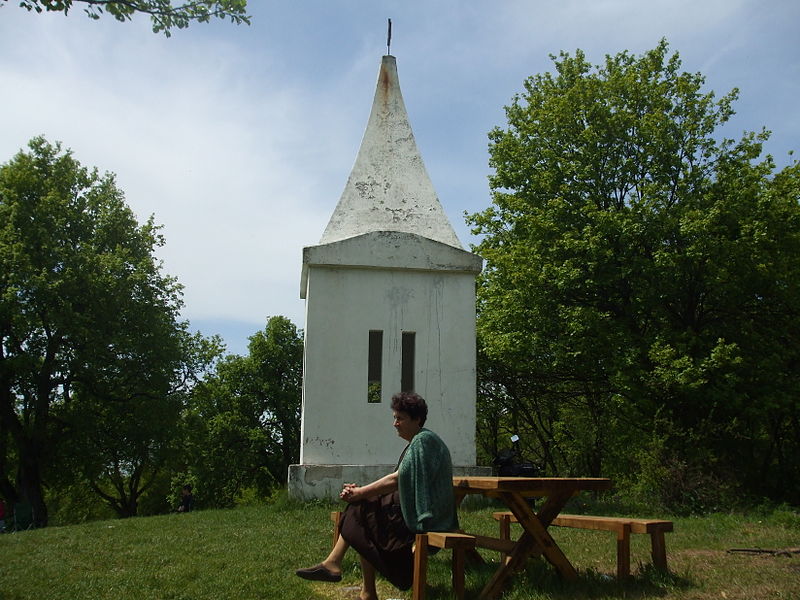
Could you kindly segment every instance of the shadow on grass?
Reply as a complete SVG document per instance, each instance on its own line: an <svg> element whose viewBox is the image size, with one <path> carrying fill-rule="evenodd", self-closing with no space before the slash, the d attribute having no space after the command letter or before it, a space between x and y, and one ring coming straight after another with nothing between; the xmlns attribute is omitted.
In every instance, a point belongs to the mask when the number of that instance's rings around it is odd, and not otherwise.
<svg viewBox="0 0 800 600"><path fill-rule="evenodd" d="M674 573L661 571L648 565L633 576L623 581L593 570L579 571L577 579L572 581L564 581L547 562L541 560L533 562L524 570L515 574L506 584L501 600L563 600L617 598L634 599L659 598L676 591L689 589L697 585L692 580ZM452 599L449 564L435 565L429 576L428 600ZM477 598L484 585L489 581L498 565L494 563L468 566L466 575L467 599Z"/></svg>
<svg viewBox="0 0 800 600"><path fill-rule="evenodd" d="M581 571L575 581L563 581L550 565L542 561L534 561L528 568L512 577L505 587L500 600L595 600L620 598L638 600L663 597L670 593L695 587L694 582L673 573L665 573L648 566L633 577L621 582L604 574L593 571ZM449 560L430 560L428 571L427 600L449 600L453 599ZM483 565L468 566L466 574L466 600L475 600L497 567L497 563L487 563ZM340 585L316 584L312 587L323 597L333 600L357 600L360 589L360 582L357 577L349 577L346 583ZM404 592L397 590L380 577L378 583L379 597L407 600L411 598L411 590Z"/></svg>

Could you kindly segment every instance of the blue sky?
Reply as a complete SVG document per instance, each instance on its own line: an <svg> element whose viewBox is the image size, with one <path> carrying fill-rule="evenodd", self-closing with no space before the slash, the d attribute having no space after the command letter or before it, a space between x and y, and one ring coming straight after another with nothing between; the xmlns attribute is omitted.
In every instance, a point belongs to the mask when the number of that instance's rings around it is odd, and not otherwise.
<svg viewBox="0 0 800 600"><path fill-rule="evenodd" d="M489 206L487 131L504 124L504 110L527 76L552 69L550 54L581 48L593 64L626 49L638 54L655 46L663 36L681 56L684 70L705 74L707 88L721 95L738 86L737 114L723 132L730 137L765 127L774 133L766 148L781 166L789 163L788 152L800 147L800 44L797 33L800 5L796 0L670 0L387 1L325 0L284 1L250 0L251 27L219 21L174 32L170 39L152 32L145 16L121 25L112 19L88 20L77 3L70 15L28 13L14 1L0 2L0 161L6 162L36 134L65 143L83 164L115 173L128 202L142 221L153 213L168 242L159 252L165 269L185 286L185 318L206 335L221 334L230 352L246 353L247 337L264 327L268 316L284 315L303 328L305 307L299 295L302 247L317 243L346 183L368 118L381 56L386 52L386 19L393 20L392 54L396 56L401 87L420 151L446 212L463 244L475 243L462 216Z"/></svg>

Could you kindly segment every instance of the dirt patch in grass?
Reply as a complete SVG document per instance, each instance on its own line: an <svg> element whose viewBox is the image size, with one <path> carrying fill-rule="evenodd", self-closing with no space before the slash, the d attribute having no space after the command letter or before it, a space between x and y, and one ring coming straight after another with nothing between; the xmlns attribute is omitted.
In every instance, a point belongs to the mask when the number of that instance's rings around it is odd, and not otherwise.
<svg viewBox="0 0 800 600"><path fill-rule="evenodd" d="M686 557L692 558L696 558L718 556L726 554L722 551L715 550L696 549L684 550L678 553Z"/></svg>
<svg viewBox="0 0 800 600"><path fill-rule="evenodd" d="M360 584L341 583L333 584L318 583L314 585L314 591L322 596L331 600L358 600L361 589ZM399 591L385 581L379 580L377 584L379 598L393 598L401 599L410 598L411 592L403 592Z"/></svg>
<svg viewBox="0 0 800 600"><path fill-rule="evenodd" d="M333 585L329 584L315 584L314 589L317 592L332 600L358 600L361 587L357 585L347 585L337 584Z"/></svg>
<svg viewBox="0 0 800 600"><path fill-rule="evenodd" d="M723 550L688 549L676 552L672 555L670 567L694 582L694 588L676 596L688 600L709 600L713 599L736 600L759 600L800 598L800 557L775 556L768 554L751 554L729 553Z"/></svg>

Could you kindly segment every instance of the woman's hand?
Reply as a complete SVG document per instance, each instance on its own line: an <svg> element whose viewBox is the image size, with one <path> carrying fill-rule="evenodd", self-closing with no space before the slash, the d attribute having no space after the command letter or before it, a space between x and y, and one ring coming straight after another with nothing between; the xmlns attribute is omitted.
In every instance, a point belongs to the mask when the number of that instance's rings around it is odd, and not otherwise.
<svg viewBox="0 0 800 600"><path fill-rule="evenodd" d="M376 481L364 486L359 486L353 483L344 484L343 488L340 494L340 498L350 503L375 498L383 494L390 493L397 489L397 480L398 476L397 472L393 472Z"/></svg>
<svg viewBox="0 0 800 600"><path fill-rule="evenodd" d="M358 494L357 490L359 489L357 485L353 483L344 484L343 488L340 494L340 498L348 502L353 502L358 500L357 494Z"/></svg>

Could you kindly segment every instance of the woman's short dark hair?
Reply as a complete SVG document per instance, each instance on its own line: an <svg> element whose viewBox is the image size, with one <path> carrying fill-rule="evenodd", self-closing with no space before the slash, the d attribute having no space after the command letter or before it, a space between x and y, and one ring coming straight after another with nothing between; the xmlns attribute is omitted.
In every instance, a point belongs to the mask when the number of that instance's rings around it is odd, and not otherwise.
<svg viewBox="0 0 800 600"><path fill-rule="evenodd" d="M400 392L392 396L391 405L391 409L397 412L402 412L408 415L411 420L418 420L421 428L426 421L428 410L426 402L421 396L414 392Z"/></svg>

